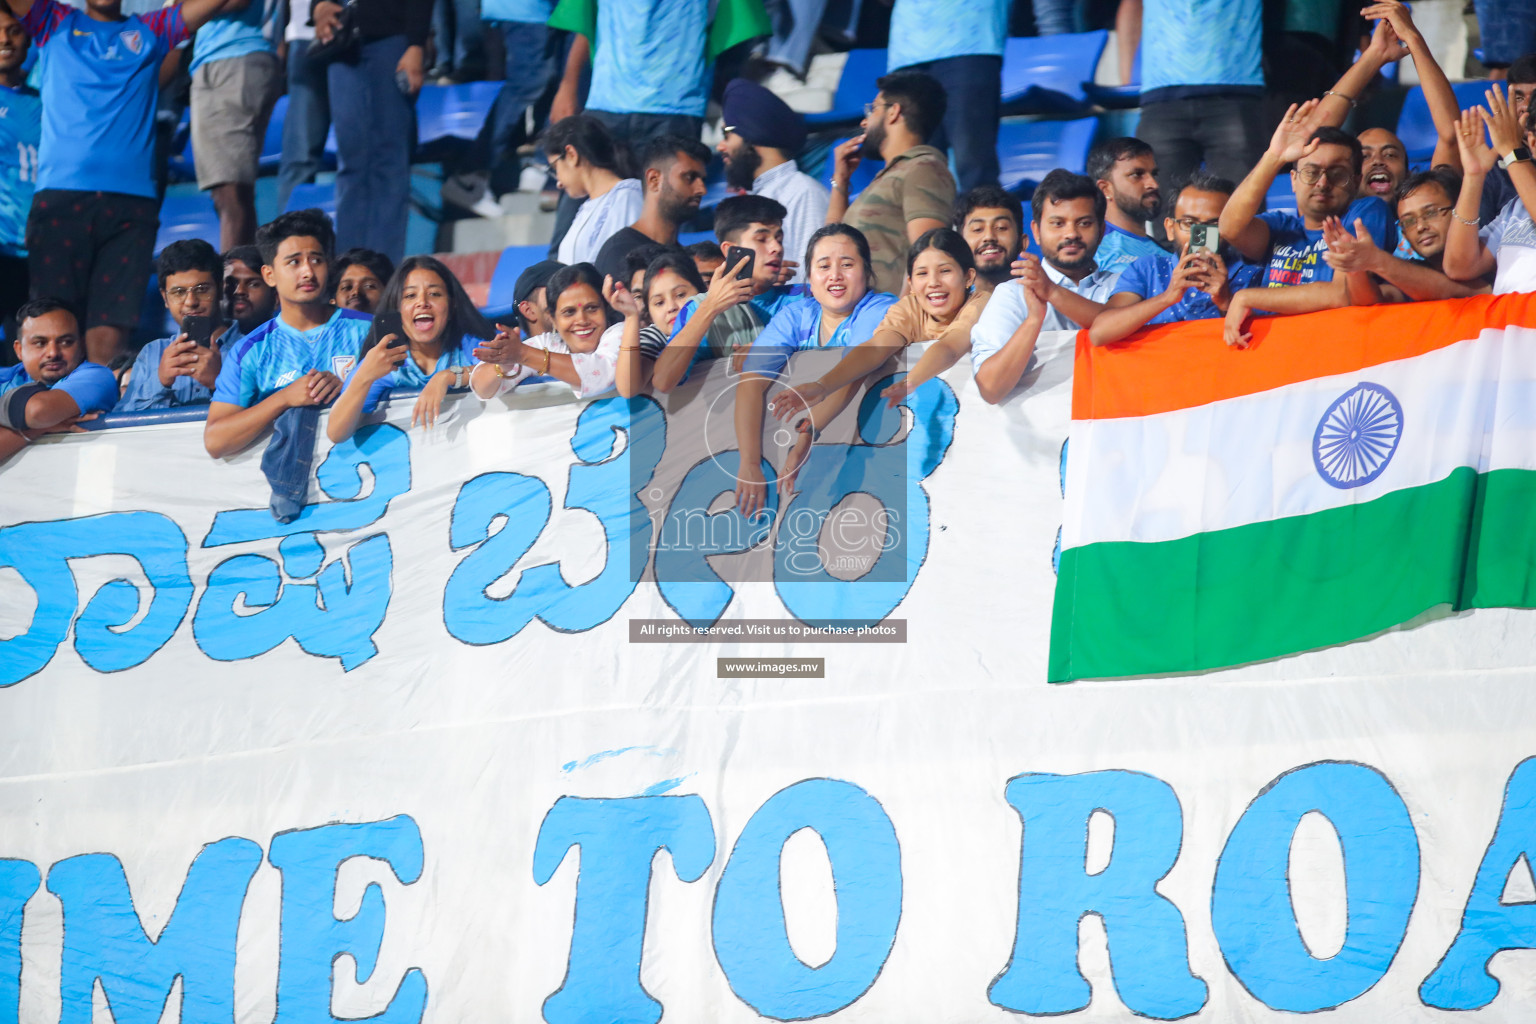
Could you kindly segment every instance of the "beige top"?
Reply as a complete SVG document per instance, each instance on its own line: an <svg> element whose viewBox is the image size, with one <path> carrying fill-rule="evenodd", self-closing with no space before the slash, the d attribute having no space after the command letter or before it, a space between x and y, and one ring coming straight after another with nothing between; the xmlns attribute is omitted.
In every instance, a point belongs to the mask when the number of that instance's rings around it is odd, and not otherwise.
<svg viewBox="0 0 1536 1024"><path fill-rule="evenodd" d="M977 322L991 295L990 291L974 290L960 309L948 321L941 321L926 310L911 291L891 306L875 332L877 338L881 332L891 332L900 336L906 345L932 340L944 340L957 337L964 339L968 343L971 330Z"/></svg>

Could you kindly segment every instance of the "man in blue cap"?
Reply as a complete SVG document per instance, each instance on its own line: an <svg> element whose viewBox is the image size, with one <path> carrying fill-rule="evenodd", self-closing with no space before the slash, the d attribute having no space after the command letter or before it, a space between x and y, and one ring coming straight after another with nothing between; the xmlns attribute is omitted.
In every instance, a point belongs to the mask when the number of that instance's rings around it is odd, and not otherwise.
<svg viewBox="0 0 1536 1024"><path fill-rule="evenodd" d="M788 211L783 223L785 259L802 262L810 236L826 222L830 194L822 184L799 170L793 158L805 146L806 130L803 118L766 87L746 79L735 79L726 85L723 101L723 138L717 147L725 162L727 183L732 187L776 200ZM797 270L794 281L804 281L804 267Z"/></svg>

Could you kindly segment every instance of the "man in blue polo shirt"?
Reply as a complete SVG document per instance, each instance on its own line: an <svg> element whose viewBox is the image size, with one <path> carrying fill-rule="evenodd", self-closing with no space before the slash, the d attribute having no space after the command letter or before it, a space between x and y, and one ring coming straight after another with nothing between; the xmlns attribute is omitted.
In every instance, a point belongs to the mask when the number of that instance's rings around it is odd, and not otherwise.
<svg viewBox="0 0 1536 1024"><path fill-rule="evenodd" d="M1000 107L1002 62L1010 4L1004 0L896 0L891 14L887 71L919 71L934 77L944 88L948 101L941 127L927 143L939 149L951 148L960 191L998 182L997 136Z"/></svg>
<svg viewBox="0 0 1536 1024"><path fill-rule="evenodd" d="M81 312L87 350L93 361L106 365L117 355L137 317L149 275L159 209L154 176L154 124L160 64L169 52L216 13L243 8L248 0L188 0L144 16L123 16L120 0L89 0L84 11L55 0L5 0L40 50L38 67L43 105L39 168L26 234L32 295L54 295Z"/></svg>
<svg viewBox="0 0 1536 1024"><path fill-rule="evenodd" d="M119 397L115 377L106 367L85 360L85 349L74 314L57 299L40 299L27 303L17 312L20 325L14 347L21 364L0 370L0 463L43 434L71 429L81 416L110 411Z"/></svg>
<svg viewBox="0 0 1536 1024"><path fill-rule="evenodd" d="M23 69L29 50L29 40L21 24L4 5L0 5L0 330L5 330L8 337L14 337L12 317L27 299L28 279L25 243L25 221L31 202L36 179L41 126L41 101L37 93L26 86Z"/></svg>
<svg viewBox="0 0 1536 1024"><path fill-rule="evenodd" d="M219 254L203 239L184 239L167 245L157 260L156 269L166 307L178 328L173 335L148 342L140 349L116 412L139 412L178 407L207 405L222 365L221 349L238 341L243 336L237 324L216 326L206 347L188 338L181 329L188 316L212 317L217 324L223 267Z"/></svg>
<svg viewBox="0 0 1536 1024"><path fill-rule="evenodd" d="M263 278L276 289L281 303L279 315L225 350L205 428L205 448L216 458L233 454L252 444L286 409L328 405L341 393L342 380L355 364L372 317L330 305L327 279L334 248L334 231L326 214L312 208L283 214L257 231L257 245L263 257Z"/></svg>

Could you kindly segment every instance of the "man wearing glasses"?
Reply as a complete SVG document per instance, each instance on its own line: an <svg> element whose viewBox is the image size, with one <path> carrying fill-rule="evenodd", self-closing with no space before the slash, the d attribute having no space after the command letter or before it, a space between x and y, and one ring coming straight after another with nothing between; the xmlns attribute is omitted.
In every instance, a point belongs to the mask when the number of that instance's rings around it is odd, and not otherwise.
<svg viewBox="0 0 1536 1024"><path fill-rule="evenodd" d="M1318 100L1290 108L1262 158L1235 191L1220 217L1220 235L1247 259L1267 264L1262 290L1236 295L1227 312L1227 342L1245 348L1249 339L1246 323L1254 311L1291 314L1381 301L1369 275L1337 275L1325 258L1324 222L1332 217L1367 233L1376 246L1390 253L1396 247L1396 235L1387 203L1373 196L1357 197L1364 160L1360 140L1334 127L1311 128ZM1257 212L1277 174L1286 164L1294 164L1291 174L1298 212Z"/></svg>
<svg viewBox="0 0 1536 1024"><path fill-rule="evenodd" d="M1144 326L1223 317L1236 294L1257 280L1262 268L1244 261L1228 247L1219 244L1213 249L1190 245L1198 227L1209 243L1214 238L1216 225L1235 187L1229 180L1197 171L1176 195L1172 215L1164 220L1165 233L1177 245L1177 255L1162 254L1139 257L1122 272L1104 310L1095 318L1090 329L1090 341L1097 346L1121 340Z"/></svg>
<svg viewBox="0 0 1536 1024"><path fill-rule="evenodd" d="M215 327L209 346L199 345L180 330L188 316L219 317L223 263L217 251L203 239L187 239L168 244L157 260L156 271L167 310L178 328L176 334L147 343L136 356L127 385L115 412L137 412L209 403L222 362L220 353L223 343L239 336L238 327Z"/></svg>

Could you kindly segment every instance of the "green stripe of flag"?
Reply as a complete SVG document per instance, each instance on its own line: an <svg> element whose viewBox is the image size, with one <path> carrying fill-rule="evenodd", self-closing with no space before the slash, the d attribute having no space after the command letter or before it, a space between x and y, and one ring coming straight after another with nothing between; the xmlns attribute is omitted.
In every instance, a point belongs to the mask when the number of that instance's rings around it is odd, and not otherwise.
<svg viewBox="0 0 1536 1024"><path fill-rule="evenodd" d="M1433 484L1397 491L1365 503L1156 543L1105 542L1063 552L1053 614L1049 678L1051 682L1194 671L1244 664L1363 638L1398 625L1433 607L1536 607L1536 473L1518 469L1480 475L1466 467Z"/></svg>

